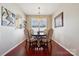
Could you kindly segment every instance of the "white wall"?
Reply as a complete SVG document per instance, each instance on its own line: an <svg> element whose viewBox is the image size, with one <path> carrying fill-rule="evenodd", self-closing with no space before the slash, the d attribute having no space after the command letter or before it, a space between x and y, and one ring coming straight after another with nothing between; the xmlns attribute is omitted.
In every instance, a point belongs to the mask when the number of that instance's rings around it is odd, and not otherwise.
<svg viewBox="0 0 79 59"><path fill-rule="evenodd" d="M54 34L55 40L68 49L72 52L77 55L79 55L79 4L62 4L55 12L53 16L54 18L56 16L63 11L64 15L64 27L56 28L54 28ZM53 25L53 27L54 27L54 26Z"/></svg>
<svg viewBox="0 0 79 59"><path fill-rule="evenodd" d="M24 33L23 29L17 29L14 27L1 26L1 21L0 23L0 55L2 55L10 49L14 47L16 45L23 40L24 40ZM0 4L0 22L1 20L1 6L3 6L12 12L16 15L22 15L23 17L23 14L22 14L20 9L18 8L16 4Z"/></svg>

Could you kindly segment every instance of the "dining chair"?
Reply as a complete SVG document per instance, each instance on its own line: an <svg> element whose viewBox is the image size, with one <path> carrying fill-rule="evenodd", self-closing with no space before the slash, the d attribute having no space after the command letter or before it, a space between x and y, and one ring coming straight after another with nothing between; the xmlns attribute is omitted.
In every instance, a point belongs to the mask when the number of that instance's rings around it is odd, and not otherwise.
<svg viewBox="0 0 79 59"><path fill-rule="evenodd" d="M24 31L25 37L28 42L29 40L29 32L27 28L25 28Z"/></svg>
<svg viewBox="0 0 79 59"><path fill-rule="evenodd" d="M28 29L29 33L29 37L31 40L32 36L32 34L35 32L31 29Z"/></svg>
<svg viewBox="0 0 79 59"><path fill-rule="evenodd" d="M38 42L37 43L37 38L36 38L33 36L32 36L34 33L35 32L31 29L29 29L29 48L32 48L33 49L37 47L38 46L37 44Z"/></svg>
<svg viewBox="0 0 79 59"><path fill-rule="evenodd" d="M47 36L48 42L52 40L53 33L53 29L51 27L48 31Z"/></svg>
<svg viewBox="0 0 79 59"><path fill-rule="evenodd" d="M48 48L50 52L52 48L52 42L53 30L51 27L48 31L47 37L48 41Z"/></svg>
<svg viewBox="0 0 79 59"><path fill-rule="evenodd" d="M30 39L29 36L29 32L27 28L25 28L24 31L25 36L26 40L26 45L25 46L27 52L29 49L29 43Z"/></svg>

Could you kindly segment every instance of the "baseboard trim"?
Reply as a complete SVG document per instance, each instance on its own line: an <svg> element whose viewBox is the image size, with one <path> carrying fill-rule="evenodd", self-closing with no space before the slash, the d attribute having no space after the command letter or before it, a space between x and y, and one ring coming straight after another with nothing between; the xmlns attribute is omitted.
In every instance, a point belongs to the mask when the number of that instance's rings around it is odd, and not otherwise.
<svg viewBox="0 0 79 59"><path fill-rule="evenodd" d="M25 39L21 41L13 47L7 51L3 54L0 56L4 56L14 49L26 40L27 39Z"/></svg>
<svg viewBox="0 0 79 59"><path fill-rule="evenodd" d="M58 41L54 39L53 41L54 41L58 44L65 49L74 56L78 56L76 54L72 52L64 46L58 42Z"/></svg>

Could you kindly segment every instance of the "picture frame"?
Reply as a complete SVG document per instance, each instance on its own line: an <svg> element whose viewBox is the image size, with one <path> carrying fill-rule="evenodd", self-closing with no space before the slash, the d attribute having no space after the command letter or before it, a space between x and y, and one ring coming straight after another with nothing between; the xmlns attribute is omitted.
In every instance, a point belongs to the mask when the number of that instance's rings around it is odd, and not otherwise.
<svg viewBox="0 0 79 59"><path fill-rule="evenodd" d="M54 18L54 26L55 28L59 27L63 27L64 23L63 25L63 12L62 12Z"/></svg>
<svg viewBox="0 0 79 59"><path fill-rule="evenodd" d="M25 23L23 20L23 18L19 15L17 16L16 17L16 28L19 29L23 29L26 24Z"/></svg>
<svg viewBox="0 0 79 59"><path fill-rule="evenodd" d="M15 26L16 15L4 7L2 5L1 10L1 25L4 26L11 26L11 27Z"/></svg>

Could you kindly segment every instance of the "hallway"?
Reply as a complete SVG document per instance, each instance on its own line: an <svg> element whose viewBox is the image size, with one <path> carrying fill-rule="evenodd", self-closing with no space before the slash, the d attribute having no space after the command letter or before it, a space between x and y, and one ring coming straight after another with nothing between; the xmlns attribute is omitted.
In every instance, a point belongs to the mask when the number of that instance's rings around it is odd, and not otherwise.
<svg viewBox="0 0 79 59"><path fill-rule="evenodd" d="M0 56L5 56L3 55L8 56L70 56L79 55L79 46L78 48L79 42L79 15L78 17L79 13L79 4L64 3L18 3L20 4L16 3L10 3L12 4L4 3L0 3Z"/></svg>

